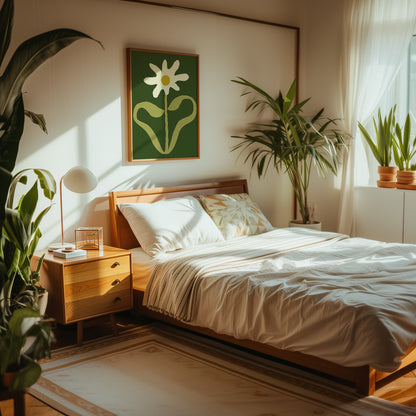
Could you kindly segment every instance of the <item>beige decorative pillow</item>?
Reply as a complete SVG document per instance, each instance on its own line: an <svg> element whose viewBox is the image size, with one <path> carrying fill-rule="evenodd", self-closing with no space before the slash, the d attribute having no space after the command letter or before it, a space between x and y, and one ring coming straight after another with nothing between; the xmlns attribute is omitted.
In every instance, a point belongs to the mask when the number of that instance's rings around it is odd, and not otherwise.
<svg viewBox="0 0 416 416"><path fill-rule="evenodd" d="M273 229L271 224L261 211L259 207L245 192L241 194L218 194L199 197L202 204L217 226L219 228L225 239L229 239L240 236L264 233Z"/></svg>

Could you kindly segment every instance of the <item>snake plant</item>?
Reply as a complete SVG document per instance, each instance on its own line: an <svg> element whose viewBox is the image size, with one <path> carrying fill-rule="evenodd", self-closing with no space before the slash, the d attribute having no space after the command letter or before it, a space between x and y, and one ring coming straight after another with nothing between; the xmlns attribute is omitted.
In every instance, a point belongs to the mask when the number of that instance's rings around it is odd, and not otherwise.
<svg viewBox="0 0 416 416"><path fill-rule="evenodd" d="M410 115L408 114L406 118L403 130L397 122L395 128L396 136L393 141L393 149L394 159L397 166L400 171L412 171L416 170L416 164L412 162L416 154L416 136L411 140L411 126Z"/></svg>
<svg viewBox="0 0 416 416"><path fill-rule="evenodd" d="M340 163L340 153L346 146L343 134L335 128L336 120L323 117L323 108L310 118L303 115L302 110L309 98L299 103L295 103L296 87L296 81L293 82L285 96L280 91L276 100L262 89L241 77L232 81L249 89L241 95L254 94L255 98L247 107L246 111L258 109L273 110L273 120L265 124L257 124L242 136L232 136L241 140L231 149L246 153L245 162L251 160L251 167L256 169L259 177L263 176L270 164L279 172L282 171L287 173L293 188L303 223L311 223L311 214L308 202L308 190L311 176L312 166L324 177L328 171L336 174Z"/></svg>
<svg viewBox="0 0 416 416"><path fill-rule="evenodd" d="M395 133L395 116L396 106L393 106L389 112L388 116L382 118L380 110L378 112L378 116L377 123L374 117L373 119L373 123L375 131L375 139L373 140L370 134L359 121L358 124L360 130L365 140L369 146L375 158L380 166L386 167L390 165L392 157L392 151Z"/></svg>

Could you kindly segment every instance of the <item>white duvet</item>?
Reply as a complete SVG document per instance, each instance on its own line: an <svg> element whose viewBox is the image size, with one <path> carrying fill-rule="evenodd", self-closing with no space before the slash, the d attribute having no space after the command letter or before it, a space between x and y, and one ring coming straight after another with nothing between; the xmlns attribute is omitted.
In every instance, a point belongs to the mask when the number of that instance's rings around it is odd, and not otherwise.
<svg viewBox="0 0 416 416"><path fill-rule="evenodd" d="M220 333L261 342L278 348L310 354L344 366L370 365L378 371L392 372L400 365L402 357L416 338L416 246L381 242L358 238L351 238L335 233L323 233L306 229L292 228L274 230L264 234L206 245L165 255L155 266L144 295L144 305L194 325L206 327Z"/></svg>

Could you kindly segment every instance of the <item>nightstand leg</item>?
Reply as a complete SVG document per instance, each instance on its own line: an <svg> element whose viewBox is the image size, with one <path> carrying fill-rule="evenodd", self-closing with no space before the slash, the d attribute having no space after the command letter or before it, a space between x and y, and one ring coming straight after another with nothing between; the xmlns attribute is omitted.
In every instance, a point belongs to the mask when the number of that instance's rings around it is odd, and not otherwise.
<svg viewBox="0 0 416 416"><path fill-rule="evenodd" d="M118 331L115 318L114 314L110 314L110 320L114 336L117 336L118 335Z"/></svg>
<svg viewBox="0 0 416 416"><path fill-rule="evenodd" d="M82 345L83 341L83 328L84 324L83 321L78 321L77 324L77 343L79 346Z"/></svg>
<svg viewBox="0 0 416 416"><path fill-rule="evenodd" d="M21 391L17 392L15 397L14 400L14 415L17 416L24 416L26 415L25 402L25 389Z"/></svg>

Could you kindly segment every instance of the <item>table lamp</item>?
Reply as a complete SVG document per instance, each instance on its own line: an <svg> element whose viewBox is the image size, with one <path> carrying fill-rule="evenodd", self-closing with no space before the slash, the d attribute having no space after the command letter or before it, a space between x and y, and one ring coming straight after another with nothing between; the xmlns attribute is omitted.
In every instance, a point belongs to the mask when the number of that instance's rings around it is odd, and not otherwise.
<svg viewBox="0 0 416 416"><path fill-rule="evenodd" d="M70 169L60 180L60 210L61 232L61 243L51 245L47 248L51 251L63 248L69 246L73 247L73 244L64 244L63 218L63 201L62 197L63 183L66 188L73 192L78 193L86 193L92 191L96 187L97 183L97 179L93 173L87 168L81 166L77 166Z"/></svg>

